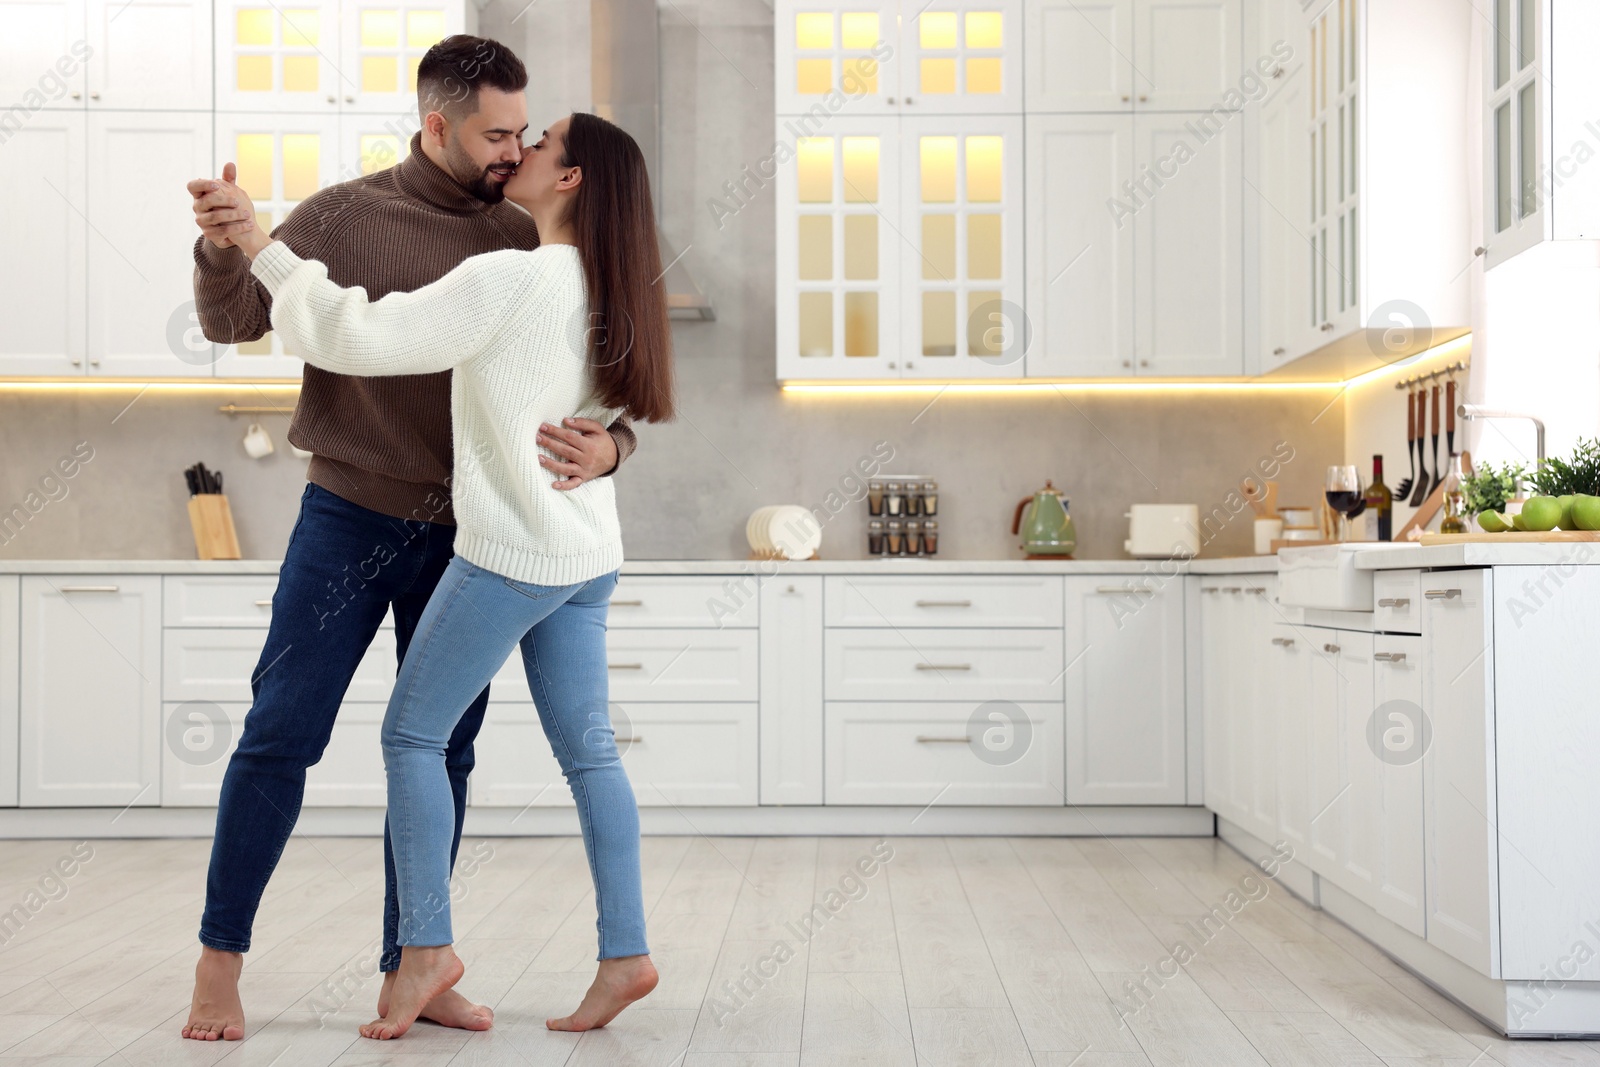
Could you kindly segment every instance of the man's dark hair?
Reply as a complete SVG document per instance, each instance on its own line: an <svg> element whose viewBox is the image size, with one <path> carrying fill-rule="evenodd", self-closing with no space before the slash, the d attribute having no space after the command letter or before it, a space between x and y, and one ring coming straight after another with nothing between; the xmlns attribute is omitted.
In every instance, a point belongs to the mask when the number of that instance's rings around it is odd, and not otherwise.
<svg viewBox="0 0 1600 1067"><path fill-rule="evenodd" d="M521 60L506 46L497 41L459 33L444 39L430 48L420 61L417 76L419 107L422 118L432 111L439 111L452 121L458 121L477 112L479 90L486 87L505 92L520 92L528 85L528 72Z"/></svg>

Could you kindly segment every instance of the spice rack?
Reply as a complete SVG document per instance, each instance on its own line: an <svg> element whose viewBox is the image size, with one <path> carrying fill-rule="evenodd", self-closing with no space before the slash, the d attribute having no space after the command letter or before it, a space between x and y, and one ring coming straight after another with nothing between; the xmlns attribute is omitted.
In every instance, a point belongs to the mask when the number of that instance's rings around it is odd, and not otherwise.
<svg viewBox="0 0 1600 1067"><path fill-rule="evenodd" d="M869 558L929 558L938 555L939 537L940 492L936 481L926 476L909 474L875 478L868 481L867 551Z"/></svg>

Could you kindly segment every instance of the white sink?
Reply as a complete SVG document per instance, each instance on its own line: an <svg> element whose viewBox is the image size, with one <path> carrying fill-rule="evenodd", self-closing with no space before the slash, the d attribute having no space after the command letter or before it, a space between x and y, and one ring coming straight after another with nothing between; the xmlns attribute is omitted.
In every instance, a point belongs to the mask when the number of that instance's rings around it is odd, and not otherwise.
<svg viewBox="0 0 1600 1067"><path fill-rule="evenodd" d="M1396 542L1355 542L1345 544L1282 549L1279 553L1278 601L1285 606L1326 610L1370 611L1374 609L1373 582L1374 570L1356 570L1355 561L1360 552L1376 549L1392 549L1398 546Z"/></svg>

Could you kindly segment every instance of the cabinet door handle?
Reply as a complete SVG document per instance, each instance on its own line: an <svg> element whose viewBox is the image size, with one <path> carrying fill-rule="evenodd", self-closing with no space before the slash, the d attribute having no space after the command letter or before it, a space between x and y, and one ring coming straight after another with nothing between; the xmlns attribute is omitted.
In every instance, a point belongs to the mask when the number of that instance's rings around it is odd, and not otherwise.
<svg viewBox="0 0 1600 1067"><path fill-rule="evenodd" d="M1408 606L1410 602L1410 598L1381 598L1377 601L1378 607L1393 608L1404 608Z"/></svg>
<svg viewBox="0 0 1600 1067"><path fill-rule="evenodd" d="M254 601L255 606L262 607L270 607L272 603L272 599L259 599Z"/></svg>
<svg viewBox="0 0 1600 1067"><path fill-rule="evenodd" d="M1238 593L1242 591L1242 587L1222 587L1220 591L1227 593Z"/></svg>
<svg viewBox="0 0 1600 1067"><path fill-rule="evenodd" d="M1130 102L1131 98L1131 94L1122 94L1121 97L1122 102Z"/></svg>
<svg viewBox="0 0 1600 1067"><path fill-rule="evenodd" d="M1286 354L1286 347L1277 347L1272 350L1272 356L1281 356Z"/></svg>
<svg viewBox="0 0 1600 1067"><path fill-rule="evenodd" d="M1218 587L1202 587L1201 592L1203 594L1214 595L1220 593L1221 589Z"/></svg>
<svg viewBox="0 0 1600 1067"><path fill-rule="evenodd" d="M915 669L921 671L961 671L972 670L971 665L967 664L946 664L942 665L919 662L915 665Z"/></svg>
<svg viewBox="0 0 1600 1067"><path fill-rule="evenodd" d="M1293 647L1295 643L1293 638L1275 637L1271 639L1272 645L1288 648Z"/></svg>
<svg viewBox="0 0 1600 1067"><path fill-rule="evenodd" d="M1461 594L1461 590L1457 588L1452 589L1432 590L1428 590L1424 592L1425 599L1432 600L1446 600L1459 598Z"/></svg>
<svg viewBox="0 0 1600 1067"><path fill-rule="evenodd" d="M82 593L101 592L110 593L119 592L120 586L114 585L99 585L59 586L58 591L62 593Z"/></svg>
<svg viewBox="0 0 1600 1067"><path fill-rule="evenodd" d="M1321 325L1320 329L1324 332L1330 332L1335 328L1331 322L1326 322Z"/></svg>
<svg viewBox="0 0 1600 1067"><path fill-rule="evenodd" d="M633 736L619 737L614 737L614 742L617 744L642 743L642 737L638 735Z"/></svg>
<svg viewBox="0 0 1600 1067"><path fill-rule="evenodd" d="M1136 595L1148 593L1149 590L1129 585L1124 586L1098 586L1095 590L1096 594L1109 595Z"/></svg>
<svg viewBox="0 0 1600 1067"><path fill-rule="evenodd" d="M914 603L918 607L968 607L972 606L972 600L919 600Z"/></svg>
<svg viewBox="0 0 1600 1067"><path fill-rule="evenodd" d="M1341 650L1339 644L1325 643L1323 646L1323 651L1330 654L1338 654Z"/></svg>
<svg viewBox="0 0 1600 1067"><path fill-rule="evenodd" d="M1397 653L1379 652L1374 654L1374 660L1378 661L1396 663L1404 662L1407 657L1405 653Z"/></svg>
<svg viewBox="0 0 1600 1067"><path fill-rule="evenodd" d="M643 606L643 601L639 599L625 600L612 599L609 603L612 606L632 606L634 607Z"/></svg>
<svg viewBox="0 0 1600 1067"><path fill-rule="evenodd" d="M608 670L644 670L643 665L640 663L607 663Z"/></svg>
<svg viewBox="0 0 1600 1067"><path fill-rule="evenodd" d="M1263 587L1251 587L1250 592L1260 597L1266 598L1267 590Z"/></svg>
<svg viewBox="0 0 1600 1067"><path fill-rule="evenodd" d="M966 744L971 742L970 736L945 737L926 735L918 735L915 739L917 743L961 743Z"/></svg>

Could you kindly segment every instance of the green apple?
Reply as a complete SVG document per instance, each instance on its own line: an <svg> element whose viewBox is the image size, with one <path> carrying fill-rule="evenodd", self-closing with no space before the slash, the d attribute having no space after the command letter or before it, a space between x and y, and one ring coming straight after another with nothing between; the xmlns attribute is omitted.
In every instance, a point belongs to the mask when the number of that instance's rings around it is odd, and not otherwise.
<svg viewBox="0 0 1600 1067"><path fill-rule="evenodd" d="M1519 512L1512 516L1513 530L1521 532L1526 532L1528 528L1525 524L1522 514Z"/></svg>
<svg viewBox="0 0 1600 1067"><path fill-rule="evenodd" d="M1572 516L1576 529L1588 531L1600 530L1600 497L1584 494L1579 494L1574 497L1572 508Z"/></svg>
<svg viewBox="0 0 1600 1067"><path fill-rule="evenodd" d="M1478 513L1477 522L1484 531L1490 533L1501 533L1513 529L1512 525L1503 514L1492 511Z"/></svg>
<svg viewBox="0 0 1600 1067"><path fill-rule="evenodd" d="M1561 513L1556 527L1564 531L1570 531L1575 529L1572 507L1576 497L1575 495L1564 495L1557 498L1561 506Z"/></svg>
<svg viewBox="0 0 1600 1067"><path fill-rule="evenodd" d="M1562 515L1562 504L1559 498L1540 496L1533 496L1525 502L1519 516L1522 520L1523 528L1529 531L1543 532L1553 530L1558 524Z"/></svg>

